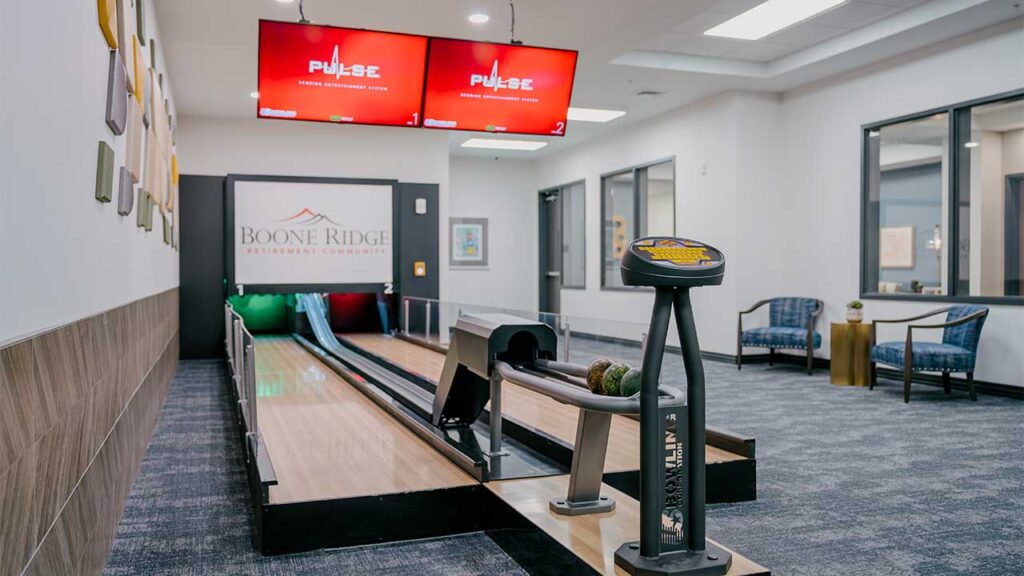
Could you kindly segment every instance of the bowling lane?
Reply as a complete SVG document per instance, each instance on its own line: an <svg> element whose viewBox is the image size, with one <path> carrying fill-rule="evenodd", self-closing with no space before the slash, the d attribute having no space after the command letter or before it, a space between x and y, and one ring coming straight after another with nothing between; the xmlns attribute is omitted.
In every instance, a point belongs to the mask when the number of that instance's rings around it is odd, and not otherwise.
<svg viewBox="0 0 1024 576"><path fill-rule="evenodd" d="M505 415L548 433L570 444L574 444L579 409L558 402L546 396L518 386L506 384L503 388L503 410ZM341 338L372 353L385 358L405 369L435 382L439 380L443 367L445 356L410 342L384 334L343 334ZM619 472L639 469L639 422L622 416L613 416L605 464L605 472ZM712 446L706 446L706 462L711 463L744 459L743 457Z"/></svg>
<svg viewBox="0 0 1024 576"><path fill-rule="evenodd" d="M279 483L270 489L270 502L279 503L427 490L475 484L473 479L420 439L288 337L283 336L256 337L256 369L260 434L267 446Z"/></svg>

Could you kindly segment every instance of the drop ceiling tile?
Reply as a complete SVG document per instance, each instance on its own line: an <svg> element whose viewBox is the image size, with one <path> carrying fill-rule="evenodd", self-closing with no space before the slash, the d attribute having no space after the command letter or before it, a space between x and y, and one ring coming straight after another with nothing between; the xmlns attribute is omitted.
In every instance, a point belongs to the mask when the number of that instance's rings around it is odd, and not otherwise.
<svg viewBox="0 0 1024 576"><path fill-rule="evenodd" d="M734 16L744 12L756 6L765 2L767 0L718 0L712 7L708 8L708 12L727 14Z"/></svg>
<svg viewBox="0 0 1024 576"><path fill-rule="evenodd" d="M725 55L729 59L741 60L755 62L769 62L802 49L794 46L758 41L760 42L748 42L743 46Z"/></svg>
<svg viewBox="0 0 1024 576"><path fill-rule="evenodd" d="M896 7L906 9L926 2L929 0L851 0L855 3L866 3Z"/></svg>
<svg viewBox="0 0 1024 576"><path fill-rule="evenodd" d="M664 49L672 52L708 57L722 56L733 52L751 43L746 41L704 36L667 35L670 41Z"/></svg>
<svg viewBox="0 0 1024 576"><path fill-rule="evenodd" d="M841 28L829 27L808 23L802 23L785 29L762 39L775 44L785 44L794 46L805 47L811 46L845 33L849 30Z"/></svg>
<svg viewBox="0 0 1024 576"><path fill-rule="evenodd" d="M671 33L682 35L701 35L706 31L732 18L735 14L703 12L671 29Z"/></svg>
<svg viewBox="0 0 1024 576"><path fill-rule="evenodd" d="M808 23L818 26L841 28L849 30L856 29L901 11L902 8L864 2L850 2L811 19Z"/></svg>

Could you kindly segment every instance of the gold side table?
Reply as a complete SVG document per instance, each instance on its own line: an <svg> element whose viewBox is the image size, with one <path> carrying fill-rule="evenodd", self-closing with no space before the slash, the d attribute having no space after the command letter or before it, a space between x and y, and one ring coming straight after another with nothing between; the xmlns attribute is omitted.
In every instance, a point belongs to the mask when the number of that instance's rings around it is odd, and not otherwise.
<svg viewBox="0 0 1024 576"><path fill-rule="evenodd" d="M832 322L831 327L831 348L830 371L831 383L837 385L868 386L870 378L870 353L873 342L873 327L871 323L840 323Z"/></svg>

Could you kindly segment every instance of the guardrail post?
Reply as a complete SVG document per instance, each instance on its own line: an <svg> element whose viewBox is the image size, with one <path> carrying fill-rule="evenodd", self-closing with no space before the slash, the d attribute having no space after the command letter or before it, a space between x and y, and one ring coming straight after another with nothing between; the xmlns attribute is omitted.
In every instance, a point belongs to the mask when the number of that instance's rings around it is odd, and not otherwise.
<svg viewBox="0 0 1024 576"><path fill-rule="evenodd" d="M403 319L403 332L407 337L410 334L409 329L409 318L410 302L407 296L403 300L403 306L404 310Z"/></svg>
<svg viewBox="0 0 1024 576"><path fill-rule="evenodd" d="M425 339L429 341L431 332L431 303L428 299L425 303Z"/></svg>
<svg viewBox="0 0 1024 576"><path fill-rule="evenodd" d="M567 317L563 317L565 321L563 331L563 361L568 363L570 360L570 339L571 329L570 324Z"/></svg>
<svg viewBox="0 0 1024 576"><path fill-rule="evenodd" d="M249 343L246 347L245 377L246 385L246 394L249 416L248 428L247 432L249 437L258 437L257 408L257 399L255 369L255 352L253 344Z"/></svg>
<svg viewBox="0 0 1024 576"><path fill-rule="evenodd" d="M495 371L492 375L490 381L490 406L489 411L490 439L488 456L496 458L504 456L509 453L503 450L502 438L503 434L502 429L502 377Z"/></svg>

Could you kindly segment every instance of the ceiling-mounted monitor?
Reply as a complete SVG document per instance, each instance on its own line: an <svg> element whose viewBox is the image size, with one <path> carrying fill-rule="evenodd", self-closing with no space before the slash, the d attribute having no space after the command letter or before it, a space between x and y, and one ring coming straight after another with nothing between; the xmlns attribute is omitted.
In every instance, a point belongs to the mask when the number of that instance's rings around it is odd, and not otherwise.
<svg viewBox="0 0 1024 576"><path fill-rule="evenodd" d="M415 127L421 124L421 111L428 38L423 36L305 24L260 20L259 33L258 99L257 117L264 118Z"/></svg>
<svg viewBox="0 0 1024 576"><path fill-rule="evenodd" d="M429 128L554 136L564 136L577 59L577 51L451 39L431 38L423 110L423 126Z"/></svg>

